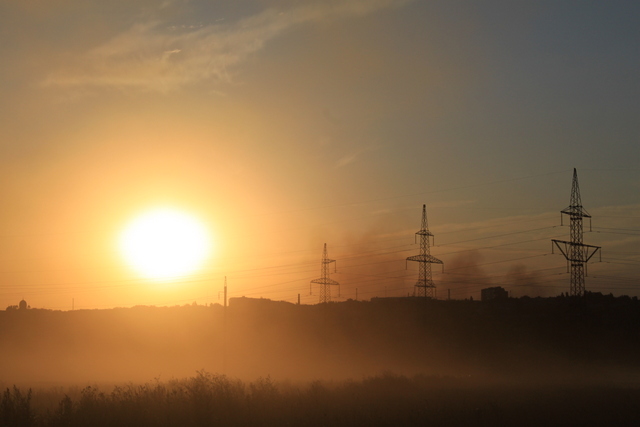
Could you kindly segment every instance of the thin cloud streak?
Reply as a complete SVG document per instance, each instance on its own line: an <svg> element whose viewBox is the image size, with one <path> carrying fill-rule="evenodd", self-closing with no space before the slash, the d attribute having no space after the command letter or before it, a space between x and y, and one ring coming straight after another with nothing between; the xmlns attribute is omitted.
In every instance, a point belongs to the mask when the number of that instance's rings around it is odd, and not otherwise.
<svg viewBox="0 0 640 427"><path fill-rule="evenodd" d="M210 80L228 84L233 82L230 69L242 63L252 54L262 49L266 43L294 27L323 20L362 16L382 9L401 6L411 0L343 0L307 4L285 11L270 9L232 24L215 24L197 28L179 28L167 26L158 21L135 24L129 29L80 57L71 58L66 68L52 73L43 83L47 86L132 88L149 91L166 92L188 85Z"/></svg>
<svg viewBox="0 0 640 427"><path fill-rule="evenodd" d="M366 147L351 153L340 158L335 164L335 168L339 168L344 167L355 162L364 154L368 152L373 151L377 149L376 147Z"/></svg>

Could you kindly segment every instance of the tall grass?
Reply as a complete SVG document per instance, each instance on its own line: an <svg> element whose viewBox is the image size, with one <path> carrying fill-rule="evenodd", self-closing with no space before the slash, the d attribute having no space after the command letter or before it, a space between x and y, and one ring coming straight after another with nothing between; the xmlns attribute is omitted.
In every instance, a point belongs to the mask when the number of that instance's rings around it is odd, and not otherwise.
<svg viewBox="0 0 640 427"><path fill-rule="evenodd" d="M200 370L195 376L183 380L153 381L143 384L126 384L102 390L97 385L78 389L30 390L26 392L14 387L3 392L0 408L0 426L301 426L330 426L481 425L633 425L640 421L640 390L639 386L573 385L519 385L482 381L471 378L450 378L423 376L407 377L388 373L359 380L328 383L319 381L301 384L274 381L267 376L248 383Z"/></svg>

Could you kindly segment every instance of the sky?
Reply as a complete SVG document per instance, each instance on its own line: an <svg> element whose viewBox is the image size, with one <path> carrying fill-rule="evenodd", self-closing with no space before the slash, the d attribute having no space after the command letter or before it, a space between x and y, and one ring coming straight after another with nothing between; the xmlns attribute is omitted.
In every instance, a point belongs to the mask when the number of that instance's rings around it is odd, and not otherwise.
<svg viewBox="0 0 640 427"><path fill-rule="evenodd" d="M577 168L583 205L593 219L585 224L584 243L603 247L588 265L587 290L622 295L640 295L640 32L640 3L631 1L544 1L312 0L156 1L0 0L0 170L3 207L0 211L0 307L17 304L23 297L32 307L58 309L219 303L226 276L230 297L247 296L316 304L319 292L309 281L319 278L323 245L327 244L334 279L341 285L331 290L334 301L412 294L419 266L404 259L420 252L414 240L426 203L430 230L434 235L430 253L445 264L432 266L438 298L479 298L482 287L503 286L514 296L552 296L570 290L565 259L552 248L551 239L569 239L568 221L559 212L569 205L573 170ZM208 229L214 250L200 269L190 274L159 282L143 278L128 266L117 247L118 236L133 218L155 207L172 207L196 216Z"/></svg>

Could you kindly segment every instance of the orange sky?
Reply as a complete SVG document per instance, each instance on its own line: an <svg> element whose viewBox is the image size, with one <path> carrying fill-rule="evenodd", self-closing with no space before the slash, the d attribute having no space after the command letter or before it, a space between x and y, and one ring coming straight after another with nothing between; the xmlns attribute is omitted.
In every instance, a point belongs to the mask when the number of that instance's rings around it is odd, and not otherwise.
<svg viewBox="0 0 640 427"><path fill-rule="evenodd" d="M578 168L584 206L593 216L594 233L585 235L585 243L603 246L603 263L590 265L587 289L634 295L640 274L640 194L638 105L637 6L621 2L567 6L549 2L527 2L507 6L492 1L471 8L463 2L377 1L290 2L118 1L34 1L0 4L3 67L0 71L0 159L4 208L0 216L0 309L26 298L31 306L60 309L91 308L155 304L216 303L226 275L231 296L250 296L316 303L318 296L309 294L309 280L319 277L323 242L337 263L342 299L360 297L407 295L417 279L417 265L405 266L404 258L419 253L413 235L419 229L422 204L426 202L435 243L431 253L445 262L445 273L433 267L439 297L478 297L481 287L501 284L517 295L554 295L569 289L564 258L551 254L551 238L568 239L568 227L560 228L560 211L569 204L572 168ZM204 268L170 286L142 280L123 260L116 248L117 236L130 219L154 206L172 206L192 213L212 229L217 250Z"/></svg>

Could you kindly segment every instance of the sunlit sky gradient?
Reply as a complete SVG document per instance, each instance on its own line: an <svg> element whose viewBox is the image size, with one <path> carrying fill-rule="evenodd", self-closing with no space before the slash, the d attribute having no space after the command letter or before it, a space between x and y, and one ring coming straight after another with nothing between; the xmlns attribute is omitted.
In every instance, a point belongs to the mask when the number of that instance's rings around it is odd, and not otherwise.
<svg viewBox="0 0 640 427"><path fill-rule="evenodd" d="M577 167L584 206L593 217L593 233L585 234L585 243L602 246L603 262L588 265L587 290L640 295L640 3L631 1L506 1L294 0L175 1L5 0L0 1L0 132L2 191L0 266L0 309L25 298L32 307L66 309L124 306L218 303L226 275L231 296L248 296L316 303L317 289L309 296L309 281L319 277L323 242L339 268L332 278L341 283L341 299L361 297L408 295L419 273L415 262L406 269L404 259L419 252L414 242L423 203L427 203L430 231L436 236L432 254L445 262L445 272L433 267L439 297L478 298L482 286L503 285L514 295L553 295L568 291L569 278L563 256L551 253L551 238L568 239L569 227L560 227L560 211L569 205L572 170ZM166 286L138 277L118 255L117 236L132 218L157 206L170 206L192 213L214 233L216 252L204 269Z"/></svg>

